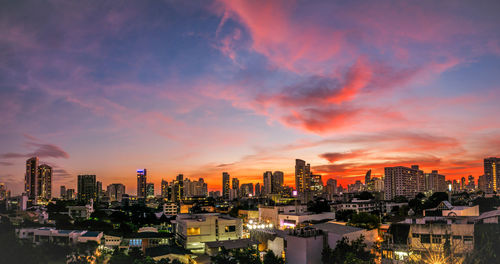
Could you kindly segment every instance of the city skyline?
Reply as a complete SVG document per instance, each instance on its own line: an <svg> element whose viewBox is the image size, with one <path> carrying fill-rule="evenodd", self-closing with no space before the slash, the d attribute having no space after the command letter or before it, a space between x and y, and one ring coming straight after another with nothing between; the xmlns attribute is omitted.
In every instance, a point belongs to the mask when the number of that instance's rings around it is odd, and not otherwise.
<svg viewBox="0 0 500 264"><path fill-rule="evenodd" d="M136 188L136 169L146 168L157 193L162 179L172 181L179 173L190 179L204 178L210 190L221 189L221 172L227 172L242 183L262 183L262 174L267 171L283 171L285 185L295 186L293 159L300 158L311 164L311 172L322 177L323 184L332 178L344 186L363 179L369 169L372 177L382 177L385 167L418 165L425 173L437 170L451 180L483 175L483 158L500 156L500 120L496 116L500 109L500 60L499 3L494 1L481 3L421 1L417 3L369 3L226 1L197 2L125 2L119 6L104 2L97 10L93 1L77 2L53 1L3 4L0 24L2 53L0 63L0 178L14 194L23 193L27 159L36 155L51 168L52 197L63 184L68 189L76 189L78 175L96 175L103 187L113 183L123 183L132 194Z"/></svg>

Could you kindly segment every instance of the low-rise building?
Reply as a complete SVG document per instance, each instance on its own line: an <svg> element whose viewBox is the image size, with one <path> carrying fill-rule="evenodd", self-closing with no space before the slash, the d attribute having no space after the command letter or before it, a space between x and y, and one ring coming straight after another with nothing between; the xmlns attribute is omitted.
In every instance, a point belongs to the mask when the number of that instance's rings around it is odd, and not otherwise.
<svg viewBox="0 0 500 264"><path fill-rule="evenodd" d="M87 205L83 206L68 206L68 215L74 219L88 219L91 217L90 216L94 210L92 205Z"/></svg>
<svg viewBox="0 0 500 264"><path fill-rule="evenodd" d="M303 213L297 213L279 214L279 228L294 228L300 225L305 222L311 222L325 220L335 220L335 212L326 212L317 214L310 212L305 212Z"/></svg>
<svg viewBox="0 0 500 264"><path fill-rule="evenodd" d="M214 241L219 241L239 239L242 237L242 223L241 219L215 213L207 213L205 214L178 214L176 221L177 224L176 229L176 238L179 244L183 246L186 249L204 249L205 247L204 243Z"/></svg>
<svg viewBox="0 0 500 264"><path fill-rule="evenodd" d="M178 207L176 203L167 203L163 204L163 213L166 215L177 215L178 211Z"/></svg>
<svg viewBox="0 0 500 264"><path fill-rule="evenodd" d="M260 223L264 223L271 224L274 226L279 226L279 214L284 214L303 213L307 211L307 205L286 205L268 206L260 205L259 208L259 219Z"/></svg>
<svg viewBox="0 0 500 264"><path fill-rule="evenodd" d="M218 254L221 249L231 250L234 249L240 249L252 247L257 248L258 242L250 239L238 239L234 240L230 240L218 241L206 242L205 245L205 254L209 255L210 256L214 256Z"/></svg>
<svg viewBox="0 0 500 264"><path fill-rule="evenodd" d="M350 201L351 202L346 202L339 204L338 209L341 210L352 210L356 212L356 213L365 212L372 212L378 209L377 203L375 201L371 200L362 200L355 198Z"/></svg>
<svg viewBox="0 0 500 264"><path fill-rule="evenodd" d="M16 229L16 233L19 239L27 241L37 245L45 243L52 243L60 245L70 245L75 244L79 242L79 238L89 231L69 230L58 230L54 228L42 227L40 228L26 228Z"/></svg>

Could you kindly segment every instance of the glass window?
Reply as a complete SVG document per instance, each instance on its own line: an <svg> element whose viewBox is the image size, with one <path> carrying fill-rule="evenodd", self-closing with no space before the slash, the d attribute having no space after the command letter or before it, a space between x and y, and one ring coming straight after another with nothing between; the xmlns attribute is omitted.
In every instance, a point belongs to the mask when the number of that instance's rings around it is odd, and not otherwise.
<svg viewBox="0 0 500 264"><path fill-rule="evenodd" d="M419 238L419 234L417 233L412 233L412 237L415 238Z"/></svg>
<svg viewBox="0 0 500 264"><path fill-rule="evenodd" d="M187 228L187 234L188 236L195 235L200 235L200 228L198 227L190 227L192 228Z"/></svg>
<svg viewBox="0 0 500 264"><path fill-rule="evenodd" d="M233 226L226 226L225 228L225 232L235 232L236 230L236 226L232 225Z"/></svg>
<svg viewBox="0 0 500 264"><path fill-rule="evenodd" d="M440 244L441 242L441 235L432 235L432 243Z"/></svg>
<svg viewBox="0 0 500 264"><path fill-rule="evenodd" d="M421 233L420 238L421 243L430 243L430 235L428 234L422 234Z"/></svg>

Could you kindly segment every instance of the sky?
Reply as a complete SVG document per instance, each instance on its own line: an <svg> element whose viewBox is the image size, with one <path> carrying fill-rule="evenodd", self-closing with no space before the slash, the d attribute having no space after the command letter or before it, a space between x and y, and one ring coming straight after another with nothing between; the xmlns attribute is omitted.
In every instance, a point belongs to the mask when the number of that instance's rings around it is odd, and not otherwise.
<svg viewBox="0 0 500 264"><path fill-rule="evenodd" d="M34 1L0 1L0 178L14 194L22 193L26 159L35 155L54 168L53 185L54 195L58 197L60 185L75 189L77 174L95 174L102 184L125 183L128 193L136 194L136 169L147 167L150 181L158 187L162 178L171 181L179 172L192 179L205 178L210 190L220 189L224 170L241 182L262 182L263 171L285 171L285 184L293 186L295 158L300 158L310 163L314 173L323 175L323 180L335 178L344 186L362 178L369 168L376 177L383 176L383 167L418 164L425 171L438 170L449 179L483 175L483 158L500 154L500 1L250 1L228 0L202 1Z"/></svg>

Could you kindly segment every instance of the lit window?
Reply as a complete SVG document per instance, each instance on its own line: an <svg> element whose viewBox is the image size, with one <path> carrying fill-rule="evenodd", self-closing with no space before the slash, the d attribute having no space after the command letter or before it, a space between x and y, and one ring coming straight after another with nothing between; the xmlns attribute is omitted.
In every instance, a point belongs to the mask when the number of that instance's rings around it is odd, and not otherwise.
<svg viewBox="0 0 500 264"><path fill-rule="evenodd" d="M188 236L195 235L200 235L200 228L198 227L191 227L193 228L188 228L187 230L187 234Z"/></svg>

